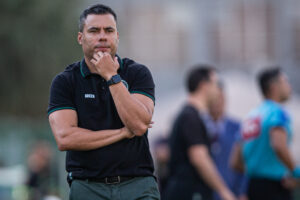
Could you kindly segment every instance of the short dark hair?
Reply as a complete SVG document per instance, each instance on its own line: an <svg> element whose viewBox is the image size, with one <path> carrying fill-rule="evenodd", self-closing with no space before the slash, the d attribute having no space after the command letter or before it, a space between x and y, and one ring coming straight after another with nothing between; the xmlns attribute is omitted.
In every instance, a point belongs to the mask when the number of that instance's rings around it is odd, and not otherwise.
<svg viewBox="0 0 300 200"><path fill-rule="evenodd" d="M79 31L82 32L84 27L85 21L88 15L93 14L100 15L109 14L113 15L114 18L117 23L117 16L115 12L109 7L105 5L101 4L96 4L89 7L82 12L79 19Z"/></svg>
<svg viewBox="0 0 300 200"><path fill-rule="evenodd" d="M196 91L200 83L202 83L210 81L212 71L213 72L217 70L213 67L208 65L197 65L193 67L188 74L186 80L186 86L189 93L192 93Z"/></svg>
<svg viewBox="0 0 300 200"><path fill-rule="evenodd" d="M278 66L274 67L270 67L260 72L257 77L257 80L262 93L265 97L267 96L270 90L270 87L273 82L278 80L278 78L281 74L282 73L280 67L276 67Z"/></svg>

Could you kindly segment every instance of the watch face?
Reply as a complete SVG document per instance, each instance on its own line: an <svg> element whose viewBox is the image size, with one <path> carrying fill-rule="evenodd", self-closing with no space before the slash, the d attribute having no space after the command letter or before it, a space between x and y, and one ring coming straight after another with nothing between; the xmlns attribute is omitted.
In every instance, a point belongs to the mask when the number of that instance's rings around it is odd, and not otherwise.
<svg viewBox="0 0 300 200"><path fill-rule="evenodd" d="M119 83L121 81L121 77L118 75L116 75L112 77L113 84L114 83Z"/></svg>

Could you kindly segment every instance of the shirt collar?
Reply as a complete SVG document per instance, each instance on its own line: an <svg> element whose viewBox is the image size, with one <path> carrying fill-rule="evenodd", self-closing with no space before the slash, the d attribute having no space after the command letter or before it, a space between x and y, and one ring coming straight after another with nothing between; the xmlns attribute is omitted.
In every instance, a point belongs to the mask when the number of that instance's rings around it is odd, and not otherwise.
<svg viewBox="0 0 300 200"><path fill-rule="evenodd" d="M89 69L86 63L84 58L83 58L80 63L80 72L83 78L85 78L91 75L92 74ZM115 56L117 56L120 67L118 70L118 73L120 73L123 68L123 60L117 55Z"/></svg>

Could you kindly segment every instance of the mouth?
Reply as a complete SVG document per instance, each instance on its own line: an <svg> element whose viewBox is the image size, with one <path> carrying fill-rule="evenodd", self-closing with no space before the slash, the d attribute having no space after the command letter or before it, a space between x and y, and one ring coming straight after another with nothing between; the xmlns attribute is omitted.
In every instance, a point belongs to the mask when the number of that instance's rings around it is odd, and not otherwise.
<svg viewBox="0 0 300 200"><path fill-rule="evenodd" d="M96 46L95 47L95 51L97 52L102 51L100 52L105 52L109 51L110 47L108 46L104 46L98 45Z"/></svg>

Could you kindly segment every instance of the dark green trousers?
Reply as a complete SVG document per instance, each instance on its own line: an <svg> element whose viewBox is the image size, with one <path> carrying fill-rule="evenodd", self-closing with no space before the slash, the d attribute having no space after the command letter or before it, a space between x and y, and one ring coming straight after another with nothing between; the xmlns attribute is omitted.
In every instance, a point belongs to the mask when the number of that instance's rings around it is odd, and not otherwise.
<svg viewBox="0 0 300 200"><path fill-rule="evenodd" d="M74 180L71 185L70 192L69 200L160 200L160 196L156 181L153 177L138 177L118 184L114 184L108 185L104 183L92 182L81 180Z"/></svg>

